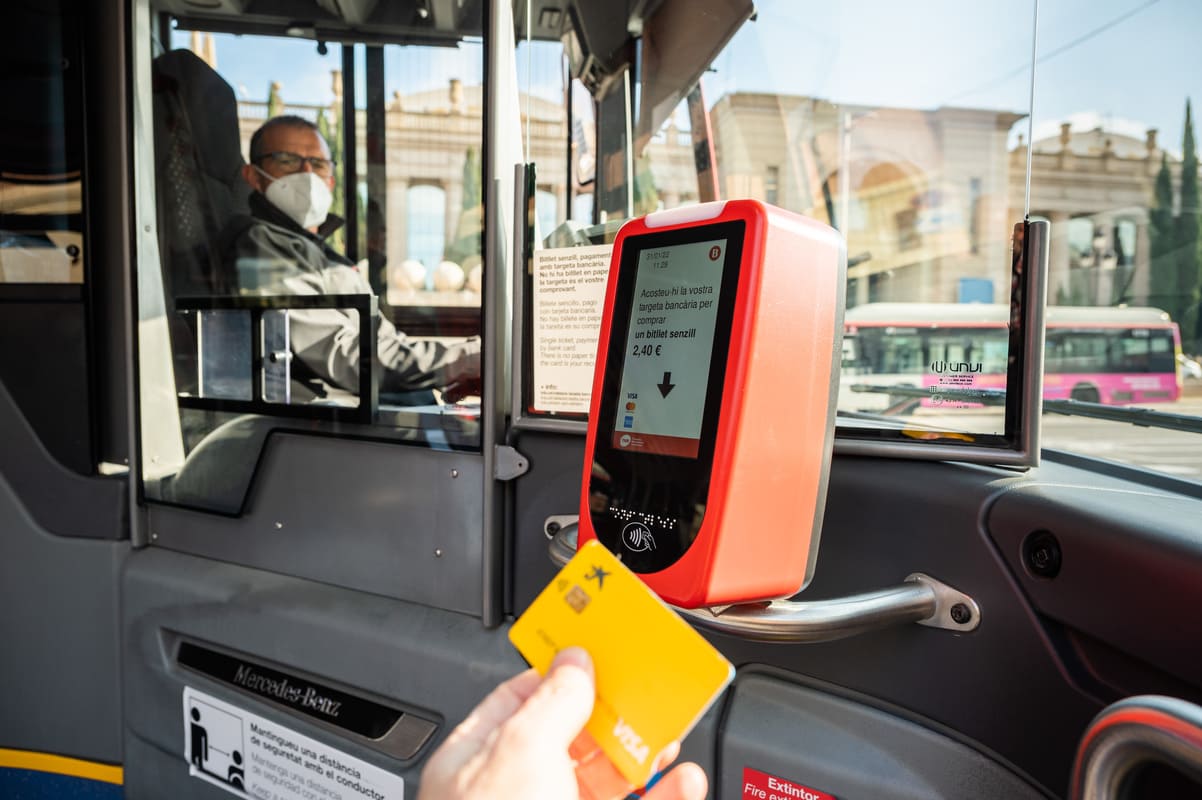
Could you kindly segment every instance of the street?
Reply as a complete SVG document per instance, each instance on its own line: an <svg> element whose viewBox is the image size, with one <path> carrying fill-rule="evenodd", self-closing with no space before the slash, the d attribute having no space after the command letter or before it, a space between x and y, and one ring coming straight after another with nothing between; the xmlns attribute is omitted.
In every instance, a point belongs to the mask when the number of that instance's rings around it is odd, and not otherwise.
<svg viewBox="0 0 1202 800"><path fill-rule="evenodd" d="M1140 466L1170 475L1202 480L1202 435L1115 422L1045 413L1042 430L1042 443L1045 448L1059 449ZM1202 396L1195 395L1171 404L1149 404L1143 407L1162 412L1202 417Z"/></svg>
<svg viewBox="0 0 1202 800"><path fill-rule="evenodd" d="M1044 413L1042 428L1042 444L1044 448L1056 449L1147 468L1170 475L1202 481L1202 435L1181 431L1147 427L1122 422ZM939 427L970 432L1000 432L1002 427L1001 409L967 409L956 411L923 408L912 418ZM1190 382L1181 400L1175 403L1151 403L1133 407L1202 418L1202 384Z"/></svg>

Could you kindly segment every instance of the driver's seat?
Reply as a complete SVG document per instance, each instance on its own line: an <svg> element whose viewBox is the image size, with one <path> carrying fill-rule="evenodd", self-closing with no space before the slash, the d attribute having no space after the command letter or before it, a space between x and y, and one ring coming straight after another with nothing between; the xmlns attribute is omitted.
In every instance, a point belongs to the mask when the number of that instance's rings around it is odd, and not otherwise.
<svg viewBox="0 0 1202 800"><path fill-rule="evenodd" d="M167 297L228 295L237 293L237 278L232 266L224 263L213 244L227 222L236 215L248 213L247 199L251 191L240 175L245 162L242 156L236 97L230 85L190 50L177 49L157 57L152 64L156 151L155 166L160 246Z"/></svg>

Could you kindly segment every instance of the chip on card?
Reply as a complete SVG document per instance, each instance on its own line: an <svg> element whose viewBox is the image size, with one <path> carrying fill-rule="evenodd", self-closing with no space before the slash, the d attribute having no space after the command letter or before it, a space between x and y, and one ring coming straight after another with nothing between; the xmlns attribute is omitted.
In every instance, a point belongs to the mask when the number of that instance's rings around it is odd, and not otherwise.
<svg viewBox="0 0 1202 800"><path fill-rule="evenodd" d="M538 673L545 675L556 653L569 646L583 647L594 660L597 701L585 731L632 786L643 786L652 775L657 755L670 743L683 738L734 676L734 667L599 542L587 542L510 628L509 639ZM587 736L573 745L574 756L579 762L588 743Z"/></svg>

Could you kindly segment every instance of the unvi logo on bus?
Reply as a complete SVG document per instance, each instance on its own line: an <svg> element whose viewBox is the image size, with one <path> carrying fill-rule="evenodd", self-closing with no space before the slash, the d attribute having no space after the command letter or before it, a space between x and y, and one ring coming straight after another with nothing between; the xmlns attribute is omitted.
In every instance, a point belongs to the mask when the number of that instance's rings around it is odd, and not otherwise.
<svg viewBox="0 0 1202 800"><path fill-rule="evenodd" d="M924 406L938 406L944 408L961 408L980 407L982 404L973 400L968 391L984 388L978 382L978 377L983 371L983 362L955 361L937 360L931 362L928 375L924 377L924 386L932 391L931 398L922 400Z"/></svg>
<svg viewBox="0 0 1202 800"><path fill-rule="evenodd" d="M949 373L949 374L972 373L978 373L982 371L983 367L983 362L958 362L934 361L931 365L931 371L938 374Z"/></svg>

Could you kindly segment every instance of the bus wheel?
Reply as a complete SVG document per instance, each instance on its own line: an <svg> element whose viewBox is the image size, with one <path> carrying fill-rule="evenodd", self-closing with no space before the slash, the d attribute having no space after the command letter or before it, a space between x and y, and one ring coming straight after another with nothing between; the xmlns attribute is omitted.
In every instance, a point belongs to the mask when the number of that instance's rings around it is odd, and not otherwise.
<svg viewBox="0 0 1202 800"><path fill-rule="evenodd" d="M1099 403L1101 399L1098 389L1092 385L1084 384L1080 384L1073 388L1071 394L1071 399L1084 402Z"/></svg>

